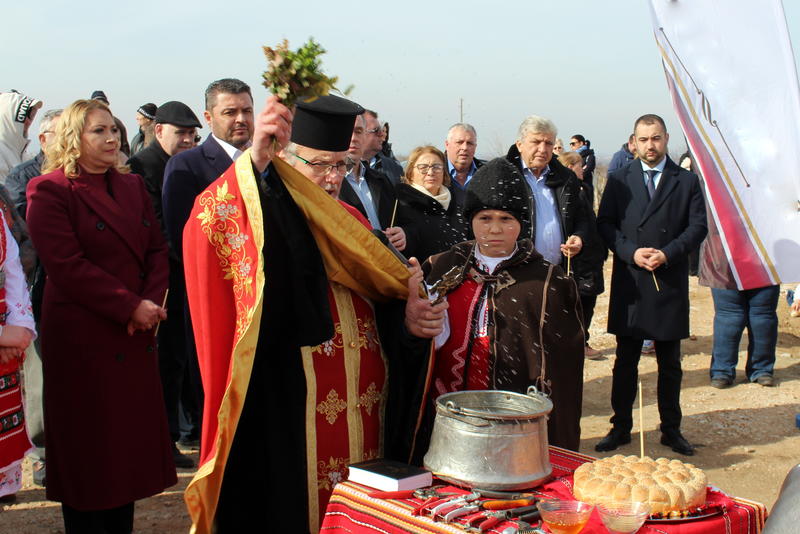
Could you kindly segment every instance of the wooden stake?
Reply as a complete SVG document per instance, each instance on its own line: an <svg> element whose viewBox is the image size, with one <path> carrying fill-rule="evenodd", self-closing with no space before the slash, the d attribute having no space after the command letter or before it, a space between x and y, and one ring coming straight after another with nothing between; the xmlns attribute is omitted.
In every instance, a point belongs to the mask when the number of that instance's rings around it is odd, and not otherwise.
<svg viewBox="0 0 800 534"><path fill-rule="evenodd" d="M397 207L398 203L398 199L396 197L394 204L393 211L389 227L393 227L394 225Z"/></svg>
<svg viewBox="0 0 800 534"><path fill-rule="evenodd" d="M163 299L162 306L160 307L164 308L166 307L167 299L169 291L169 288L167 288ZM154 334L154 337L157 337L161 321L159 320L157 323Z"/></svg>
<svg viewBox="0 0 800 534"><path fill-rule="evenodd" d="M640 379L638 382L639 410L639 422L640 444L640 457L643 458L644 456L644 439L643 416L643 404L642 383Z"/></svg>

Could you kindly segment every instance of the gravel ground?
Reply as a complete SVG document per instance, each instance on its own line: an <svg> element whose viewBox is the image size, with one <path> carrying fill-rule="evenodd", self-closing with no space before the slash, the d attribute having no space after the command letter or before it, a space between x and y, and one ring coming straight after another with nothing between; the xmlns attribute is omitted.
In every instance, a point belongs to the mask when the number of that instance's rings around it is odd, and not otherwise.
<svg viewBox="0 0 800 534"><path fill-rule="evenodd" d="M769 388L743 382L744 352L740 353L739 377L734 387L720 391L709 386L708 370L712 337L713 309L709 289L697 286L694 277L691 284L692 311L691 328L696 340L684 340L682 408L684 413L683 434L699 448L690 461L707 472L710 483L730 493L765 503L771 509L783 479L789 469L800 461L800 431L795 427L794 418L800 409L800 319L789 319L784 301L779 305L780 329L776 367L777 387ZM603 359L586 362L581 451L593 454L593 446L609 429L611 376L614 344L613 336L604 333L608 297L607 293L599 298L592 328L592 346L603 351ZM3 532L31 534L64 534L59 504L45 500L44 490L32 484L29 469L27 465L24 484L16 503L0 507L0 522ZM136 533L170 534L187 533L190 525L181 494L193 474L193 470L180 470L178 484L161 494L136 503ZM643 356L640 369L644 393L644 434L646 455L682 458L659 444L658 419L655 394L656 374L655 358ZM639 454L639 441L635 437L633 442L617 451L625 454ZM746 335L740 347L746 348ZM638 409L633 416L638 420Z"/></svg>

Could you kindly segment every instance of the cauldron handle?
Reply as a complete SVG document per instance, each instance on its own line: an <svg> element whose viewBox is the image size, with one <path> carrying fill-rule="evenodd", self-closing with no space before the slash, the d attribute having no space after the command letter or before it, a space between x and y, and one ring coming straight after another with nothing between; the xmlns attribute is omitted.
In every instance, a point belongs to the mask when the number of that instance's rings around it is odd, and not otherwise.
<svg viewBox="0 0 800 534"><path fill-rule="evenodd" d="M549 396L545 393L538 390L535 385L530 385L527 390L527 395L531 397L544 396L545 398L549 398Z"/></svg>
<svg viewBox="0 0 800 534"><path fill-rule="evenodd" d="M452 401L446 401L445 407L452 418L472 426L481 427L491 426L489 422L485 421L476 422L476 421L467 419L470 415L470 410L456 406ZM472 417L479 417L477 414Z"/></svg>

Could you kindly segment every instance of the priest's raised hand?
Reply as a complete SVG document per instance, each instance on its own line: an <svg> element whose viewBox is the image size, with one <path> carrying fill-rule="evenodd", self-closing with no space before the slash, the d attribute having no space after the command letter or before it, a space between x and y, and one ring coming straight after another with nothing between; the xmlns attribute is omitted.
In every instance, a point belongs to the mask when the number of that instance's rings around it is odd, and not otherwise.
<svg viewBox="0 0 800 534"><path fill-rule="evenodd" d="M255 119L254 132L251 155L251 159L254 166L259 172L263 172L279 150L288 145L291 132L293 117L292 111L281 103L275 96L271 95L267 99L264 107Z"/></svg>

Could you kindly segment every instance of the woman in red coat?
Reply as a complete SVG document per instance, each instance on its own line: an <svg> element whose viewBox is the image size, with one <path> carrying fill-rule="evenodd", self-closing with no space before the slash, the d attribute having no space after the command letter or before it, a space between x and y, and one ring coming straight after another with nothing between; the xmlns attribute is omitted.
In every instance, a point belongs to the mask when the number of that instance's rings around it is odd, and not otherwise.
<svg viewBox="0 0 800 534"><path fill-rule="evenodd" d="M163 303L168 279L167 249L141 178L116 168L120 138L108 106L96 100L78 100L63 111L54 142L48 144L43 174L28 184L28 223L33 241L47 275L40 330L43 360L46 440L48 455L47 498L61 502L67 533L130 533L133 529L133 503L177 483L159 378L154 328L167 315L159 303Z"/></svg>

